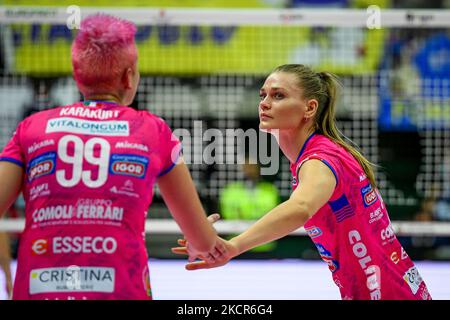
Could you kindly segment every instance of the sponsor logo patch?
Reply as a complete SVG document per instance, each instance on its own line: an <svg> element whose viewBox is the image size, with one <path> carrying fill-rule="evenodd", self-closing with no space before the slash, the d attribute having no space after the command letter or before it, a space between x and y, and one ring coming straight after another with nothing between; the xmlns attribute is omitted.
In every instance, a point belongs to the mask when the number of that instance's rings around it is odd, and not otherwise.
<svg viewBox="0 0 450 320"><path fill-rule="evenodd" d="M52 139L48 139L50 140L46 140L39 142L34 142L28 149L28 154L32 153L44 147L51 146L55 144L54 140Z"/></svg>
<svg viewBox="0 0 450 320"><path fill-rule="evenodd" d="M131 142L125 141L120 141L115 144L115 148L130 149L136 149L141 151L148 152L149 150L149 149L146 145L138 143Z"/></svg>
<svg viewBox="0 0 450 320"><path fill-rule="evenodd" d="M120 226L124 215L124 209L125 208L111 205L110 200L96 199L79 199L76 206L70 205L61 205L45 207L41 207L33 211L31 216L32 220L32 228L41 228L49 226L64 225L73 225L94 224L113 225Z"/></svg>
<svg viewBox="0 0 450 320"><path fill-rule="evenodd" d="M320 228L313 226L312 227L306 228L305 229L309 237L313 238L320 237L318 236L322 235L322 230Z"/></svg>
<svg viewBox="0 0 450 320"><path fill-rule="evenodd" d="M398 254L396 251L393 251L390 255L391 260L396 264L400 261Z"/></svg>
<svg viewBox="0 0 450 320"><path fill-rule="evenodd" d="M129 136L129 121L94 121L75 118L65 117L48 120L45 133L49 133L62 132L82 134L90 135L109 136Z"/></svg>
<svg viewBox="0 0 450 320"><path fill-rule="evenodd" d="M383 216L384 215L382 210L381 207L378 207L375 211L371 212L370 212L369 216L370 216L369 224L373 224L372 223L377 221L381 219Z"/></svg>
<svg viewBox="0 0 450 320"><path fill-rule="evenodd" d="M52 174L55 172L56 156L56 152L50 152L43 154L32 159L29 164L27 171L28 181L30 182L40 177Z"/></svg>
<svg viewBox="0 0 450 320"><path fill-rule="evenodd" d="M113 118L117 118L119 115L119 111L115 110L105 110L98 108L94 109L90 109L85 107L72 107L74 106L66 108L61 109L60 114L60 116L76 116L80 117L97 119L102 120ZM97 103L94 103L93 107L95 107Z"/></svg>
<svg viewBox="0 0 450 320"><path fill-rule="evenodd" d="M414 266L407 270L403 276L404 281L408 284L413 294L416 294L422 281L423 281L416 267Z"/></svg>
<svg viewBox="0 0 450 320"><path fill-rule="evenodd" d="M339 269L339 264L337 260L334 260L331 254L322 244L316 243L315 244L322 259L324 261L328 264L329 270L333 273Z"/></svg>
<svg viewBox="0 0 450 320"><path fill-rule="evenodd" d="M51 195L49 194L51 193L49 188L48 183L43 183L45 184L38 185L30 189L30 200L33 200L39 197Z"/></svg>
<svg viewBox="0 0 450 320"><path fill-rule="evenodd" d="M110 190L111 193L125 195L132 197L139 198L139 194L135 192L133 182L130 180L126 180L123 185L123 186L119 188L116 186L111 187Z"/></svg>
<svg viewBox="0 0 450 320"><path fill-rule="evenodd" d="M32 242L31 249L33 255L56 254L76 254L80 253L87 254L113 254L117 249L118 244L115 238L111 237L88 237L90 236L82 237L78 236L74 237L64 236L66 237L55 237L51 240L45 239L37 239Z"/></svg>
<svg viewBox="0 0 450 320"><path fill-rule="evenodd" d="M129 176L140 178L142 178L145 176L147 168L149 162L148 158L141 156L136 155L116 154L111 155L110 168L110 174L113 174Z"/></svg>
<svg viewBox="0 0 450 320"><path fill-rule="evenodd" d="M382 241L382 245L384 245L388 243L392 243L394 241L395 237L395 233L392 225L390 223L386 228L382 229L380 235Z"/></svg>
<svg viewBox="0 0 450 320"><path fill-rule="evenodd" d="M361 189L361 193L363 200L364 206L367 207L371 205L377 201L378 197L377 193L376 192L369 183L368 185L364 187Z"/></svg>
<svg viewBox="0 0 450 320"><path fill-rule="evenodd" d="M114 291L115 277L115 268L99 267L85 267L71 266L66 268L44 268L31 270L30 275L30 280L29 293L34 294L56 292L108 292L110 293Z"/></svg>

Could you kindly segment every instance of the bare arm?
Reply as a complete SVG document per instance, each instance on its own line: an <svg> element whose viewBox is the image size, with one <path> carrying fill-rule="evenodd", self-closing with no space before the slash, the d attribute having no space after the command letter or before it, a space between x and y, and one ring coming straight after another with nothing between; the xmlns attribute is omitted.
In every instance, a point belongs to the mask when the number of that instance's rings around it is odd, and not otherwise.
<svg viewBox="0 0 450 320"><path fill-rule="evenodd" d="M4 161L0 161L0 217L6 212L9 207L13 204L21 190L24 172L22 168L15 164ZM10 252L9 239L7 234L3 232L0 232L0 268L2 268L5 274L6 280L6 288L9 295L11 295L12 287L12 282L10 266L11 255Z"/></svg>
<svg viewBox="0 0 450 320"><path fill-rule="evenodd" d="M21 190L23 180L24 170L17 165L9 162L4 161L0 161L0 217L6 212L9 207L13 204Z"/></svg>
<svg viewBox="0 0 450 320"><path fill-rule="evenodd" d="M10 243L8 235L4 232L0 232L0 267L3 271L5 276L6 284L6 289L9 297L12 293L12 276L10 267L11 261Z"/></svg>
<svg viewBox="0 0 450 320"><path fill-rule="evenodd" d="M336 184L336 178L330 169L319 160L313 160L306 161L302 166L299 173L300 183L289 199L276 207L269 212L248 229L241 234L228 241L224 241L225 253L220 258L213 262L203 261L191 262L186 265L186 269L190 270L205 269L217 267L224 265L232 258L254 247L280 238L299 228L326 203L333 194ZM179 254L187 254L185 243L181 240L179 243L183 247L172 248L172 252Z"/></svg>
<svg viewBox="0 0 450 320"><path fill-rule="evenodd" d="M195 249L204 252L208 252L212 250L217 238L216 233L210 222L209 223L188 169L182 161L174 167L170 172L159 178L157 182L163 198L173 217L178 224L185 237Z"/></svg>
<svg viewBox="0 0 450 320"><path fill-rule="evenodd" d="M270 211L247 230L230 241L236 246L238 254L239 254L259 245L278 239L287 235L293 231L303 226L306 221L327 202L333 193L336 183L336 178L330 169L319 160L308 160L303 164L300 170L299 175L300 184L288 200L282 203Z"/></svg>

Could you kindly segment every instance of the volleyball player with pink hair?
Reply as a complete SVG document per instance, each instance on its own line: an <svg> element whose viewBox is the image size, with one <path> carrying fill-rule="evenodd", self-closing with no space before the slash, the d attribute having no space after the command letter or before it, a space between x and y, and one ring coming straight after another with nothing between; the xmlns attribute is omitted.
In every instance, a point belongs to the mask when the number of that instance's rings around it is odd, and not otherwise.
<svg viewBox="0 0 450 320"><path fill-rule="evenodd" d="M191 253L205 255L209 252L215 252L209 259L221 253L221 241L207 219L189 172L182 159L180 143L162 119L146 111L138 111L128 107L134 99L140 78L137 62L138 54L134 39L136 29L133 23L107 15L95 15L84 19L72 46L73 73L78 87L84 97L84 101L39 112L23 120L18 126L13 136L0 155L0 213L4 213L22 190L26 204L26 224L20 244L13 299L151 299L147 252L145 244L145 221L148 208L152 201L154 183L158 184L164 201L189 242Z"/></svg>

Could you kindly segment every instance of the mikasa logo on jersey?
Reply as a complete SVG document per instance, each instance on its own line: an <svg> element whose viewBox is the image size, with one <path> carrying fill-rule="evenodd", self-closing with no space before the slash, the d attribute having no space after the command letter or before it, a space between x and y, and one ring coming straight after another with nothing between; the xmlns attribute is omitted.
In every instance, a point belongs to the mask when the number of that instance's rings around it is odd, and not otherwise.
<svg viewBox="0 0 450 320"><path fill-rule="evenodd" d="M33 200L39 197L46 196L50 195L51 191L50 191L48 183L45 183L41 184L31 188L30 191L30 200Z"/></svg>
<svg viewBox="0 0 450 320"><path fill-rule="evenodd" d="M63 132L82 134L90 135L111 136L129 136L129 121L93 121L81 119L66 117L62 118L57 118L48 120L46 128L46 133Z"/></svg>
<svg viewBox="0 0 450 320"><path fill-rule="evenodd" d="M36 151L41 148L54 145L55 143L53 139L48 139L50 140L46 140L39 142L40 143L34 142L28 149L28 154L29 154Z"/></svg>
<svg viewBox="0 0 450 320"><path fill-rule="evenodd" d="M134 149L136 149L147 152L149 151L147 146L142 144L136 143L131 143L127 141L121 141L116 143L115 148Z"/></svg>

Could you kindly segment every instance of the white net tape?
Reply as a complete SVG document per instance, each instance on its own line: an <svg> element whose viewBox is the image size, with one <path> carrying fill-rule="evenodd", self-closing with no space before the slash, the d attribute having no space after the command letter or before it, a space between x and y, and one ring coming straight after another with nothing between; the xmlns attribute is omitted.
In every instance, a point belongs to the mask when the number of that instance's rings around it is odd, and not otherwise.
<svg viewBox="0 0 450 320"><path fill-rule="evenodd" d="M397 236L419 236L442 237L450 237L450 222L423 222L401 221L393 221L392 226ZM167 219L147 219L146 221L145 232L153 235L176 234L182 234L178 226L173 220ZM218 233L222 235L241 233L249 228L255 221L241 220L226 221L222 220L215 223L214 226ZM20 232L24 229L25 223L25 219L2 219L0 222L0 231L11 232ZM307 235L303 227L294 231L289 235L303 236Z"/></svg>

